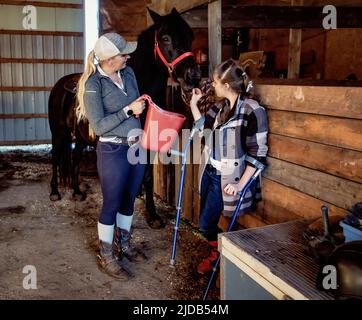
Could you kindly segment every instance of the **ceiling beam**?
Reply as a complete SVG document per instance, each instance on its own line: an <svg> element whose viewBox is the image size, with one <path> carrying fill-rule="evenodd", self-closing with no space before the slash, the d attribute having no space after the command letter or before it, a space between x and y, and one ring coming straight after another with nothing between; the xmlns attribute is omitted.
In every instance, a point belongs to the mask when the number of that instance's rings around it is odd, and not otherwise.
<svg viewBox="0 0 362 320"><path fill-rule="evenodd" d="M323 29L322 22L326 16L323 12L323 7L314 7L300 6L290 7L281 6L277 7L267 6L251 6L239 7L232 9L223 9L222 16L222 27L271 28L312 28ZM337 11L337 28L362 28L362 7L336 7ZM192 28L207 28L207 9L196 9L189 12L185 12L182 16L189 24Z"/></svg>
<svg viewBox="0 0 362 320"><path fill-rule="evenodd" d="M217 0L189 0L185 1L175 0L152 0L151 4L149 5L149 9L150 8L156 12L161 15L164 15L170 13L173 8L176 8L178 12L182 13L186 11L190 10L199 6L208 4L213 2Z"/></svg>
<svg viewBox="0 0 362 320"><path fill-rule="evenodd" d="M291 6L292 4L297 5L295 0L223 0L223 9L228 6ZM323 6L327 5L342 6L361 6L361 0L303 0L298 3L299 6Z"/></svg>

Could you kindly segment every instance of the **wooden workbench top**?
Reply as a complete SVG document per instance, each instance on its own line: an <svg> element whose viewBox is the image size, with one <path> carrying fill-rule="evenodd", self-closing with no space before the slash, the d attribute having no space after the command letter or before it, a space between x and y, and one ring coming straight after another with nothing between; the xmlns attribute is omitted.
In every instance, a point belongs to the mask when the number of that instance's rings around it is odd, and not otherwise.
<svg viewBox="0 0 362 320"><path fill-rule="evenodd" d="M309 254L306 242L303 238L303 232L310 222L303 220L298 220L290 222L284 223L258 228L249 229L226 233L220 236L219 246L222 256L226 257L278 299L319 300L332 300L333 296L316 289L315 284L319 267Z"/></svg>

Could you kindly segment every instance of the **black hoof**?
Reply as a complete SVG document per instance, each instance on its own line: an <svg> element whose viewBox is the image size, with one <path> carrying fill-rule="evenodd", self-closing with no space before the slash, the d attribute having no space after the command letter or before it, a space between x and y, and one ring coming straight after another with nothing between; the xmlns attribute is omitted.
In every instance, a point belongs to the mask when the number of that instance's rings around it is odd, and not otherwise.
<svg viewBox="0 0 362 320"><path fill-rule="evenodd" d="M166 225L162 218L157 215L153 217L148 217L146 220L147 224L153 229L161 229L165 227Z"/></svg>
<svg viewBox="0 0 362 320"><path fill-rule="evenodd" d="M73 198L77 201L84 201L86 198L86 194L81 192L74 192L73 194Z"/></svg>
<svg viewBox="0 0 362 320"><path fill-rule="evenodd" d="M61 200L61 197L59 193L54 193L50 194L50 197L49 197L51 201L56 201Z"/></svg>

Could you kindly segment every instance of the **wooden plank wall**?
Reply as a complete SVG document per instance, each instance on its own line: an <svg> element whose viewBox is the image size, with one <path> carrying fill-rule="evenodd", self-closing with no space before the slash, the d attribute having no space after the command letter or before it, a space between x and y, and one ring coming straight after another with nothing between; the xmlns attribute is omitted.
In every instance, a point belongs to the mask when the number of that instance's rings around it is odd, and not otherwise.
<svg viewBox="0 0 362 320"><path fill-rule="evenodd" d="M325 57L326 65L324 79L344 79L348 74L354 73L357 79L362 79L362 47L356 44L362 42L362 36L361 29L339 29L330 31L326 35L326 40ZM341 54L336 54L337 51ZM339 49L343 48L343 50Z"/></svg>
<svg viewBox="0 0 362 320"><path fill-rule="evenodd" d="M140 33L147 28L147 8L150 4L152 0L131 0L133 1L115 0L111 1L107 0L100 0L100 32L101 34L114 31L119 33L127 39L132 41L136 40Z"/></svg>
<svg viewBox="0 0 362 320"><path fill-rule="evenodd" d="M276 85L257 85L257 92L263 105L267 106L269 121L269 166L264 175L263 184L263 196L264 200L256 215L267 223L278 223L300 218L315 218L321 216L320 206L324 203L328 204L331 214L343 214L355 203L362 200L362 87L327 87Z"/></svg>

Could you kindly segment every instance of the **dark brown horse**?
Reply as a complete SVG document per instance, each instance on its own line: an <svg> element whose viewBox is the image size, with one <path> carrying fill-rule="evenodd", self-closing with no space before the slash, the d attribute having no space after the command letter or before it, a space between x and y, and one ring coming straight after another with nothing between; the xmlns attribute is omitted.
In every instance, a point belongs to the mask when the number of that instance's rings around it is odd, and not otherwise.
<svg viewBox="0 0 362 320"><path fill-rule="evenodd" d="M201 79L200 70L191 53L193 31L174 8L170 14L161 16L149 9L154 24L138 36L138 49L133 53L129 62L137 77L140 93L150 95L155 103L166 110L166 98L167 81L169 76L179 83L183 94L189 95L193 87L198 86ZM60 79L52 89L49 99L49 120L52 137L52 166L53 172L51 182L51 190L50 199L54 201L61 199L58 189L58 173L61 180L65 183L70 175L74 198L84 201L85 195L79 188L79 171L83 150L88 145L96 145L96 140L90 138L88 132L88 122L75 122L75 101L76 86L81 74L71 74ZM152 165L148 163L145 176L144 183L146 196L147 220L150 226L156 228L164 225L155 208L153 197L153 174ZM76 143L73 151L71 147L72 140ZM144 124L146 111L140 121Z"/></svg>

